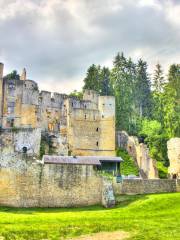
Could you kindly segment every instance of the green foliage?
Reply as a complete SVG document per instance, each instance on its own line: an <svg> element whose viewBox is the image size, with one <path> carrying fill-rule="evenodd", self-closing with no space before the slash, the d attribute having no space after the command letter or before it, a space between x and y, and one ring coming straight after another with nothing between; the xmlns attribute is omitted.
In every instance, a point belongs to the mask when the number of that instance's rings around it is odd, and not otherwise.
<svg viewBox="0 0 180 240"><path fill-rule="evenodd" d="M116 128L119 130L125 130L129 132L130 132L135 129L136 129L137 111L135 103L135 99L136 93L135 95L136 73L136 69L135 65L132 61L131 59L126 59L123 53L120 54L118 53L115 58L113 64L113 68L111 71L111 80L114 92L114 95L116 99Z"/></svg>
<svg viewBox="0 0 180 240"><path fill-rule="evenodd" d="M147 63L141 59L139 59L136 69L136 75L135 94L135 100L138 110L138 115L141 117L151 117L152 104L151 95L151 84L149 76L147 72Z"/></svg>
<svg viewBox="0 0 180 240"><path fill-rule="evenodd" d="M5 240L40 240L44 239L55 240L71 238L73 237L105 231L109 232L114 231L125 231L129 233L129 240L171 240L180 239L180 233L179 229L180 223L180 193L171 193L167 194L155 194L147 195L125 196L117 196L118 205L114 208L110 209L105 209L100 206L95 206L79 208L18 208L0 207L0 237Z"/></svg>
<svg viewBox="0 0 180 240"><path fill-rule="evenodd" d="M84 80L84 88L87 88L95 90L99 93L104 95L105 93L114 95L116 100L116 130L126 130L130 135L143 136L150 149L151 157L163 163L164 167L168 167L169 163L167 155L167 141L173 137L180 137L180 64L174 64L170 66L167 80L164 77L163 70L160 64L156 64L152 84L148 72L148 66L146 62L141 59L136 63L133 62L131 58L126 58L123 53L118 53L115 57L113 63L113 67L111 70L104 68L102 70L101 66L91 65L87 72L87 76Z"/></svg>
<svg viewBox="0 0 180 240"><path fill-rule="evenodd" d="M168 167L169 163L167 155L167 146L168 136L163 132L161 124L157 121L155 120L151 120L145 119L143 120L142 121L141 129L139 132L139 136L143 136L145 138L145 142L147 143L150 150L150 156L158 161L159 161L163 162L164 166Z"/></svg>
<svg viewBox="0 0 180 240"><path fill-rule="evenodd" d="M165 179L168 177L168 168L164 166L162 162L157 162L157 167L159 175L160 178Z"/></svg>
<svg viewBox="0 0 180 240"><path fill-rule="evenodd" d="M121 163L121 174L124 175L134 175L138 176L139 175L139 171L137 165L136 166L135 162L131 156L129 156L129 155L125 150L121 149L117 149L116 151L116 155L121 157L124 161L125 162Z"/></svg>
<svg viewBox="0 0 180 240"><path fill-rule="evenodd" d="M139 133L140 135L149 136L147 137L152 137L152 136L160 134L161 130L161 125L158 121L154 120L143 119L142 122L142 127Z"/></svg>
<svg viewBox="0 0 180 240"><path fill-rule="evenodd" d="M114 177L113 175L114 174L109 172L103 171L98 171L98 174L103 177L107 178L107 179L112 181Z"/></svg>
<svg viewBox="0 0 180 240"><path fill-rule="evenodd" d="M16 127L14 126L11 128L12 132L17 133L19 129Z"/></svg>
<svg viewBox="0 0 180 240"><path fill-rule="evenodd" d="M3 78L10 80L19 80L20 78L20 77L16 70L14 70L10 73L8 74Z"/></svg>
<svg viewBox="0 0 180 240"><path fill-rule="evenodd" d="M83 88L84 90L87 89L94 90L98 92L100 92L100 81L101 67L99 66L97 66L93 64L88 68L86 76L84 80L84 84Z"/></svg>
<svg viewBox="0 0 180 240"><path fill-rule="evenodd" d="M105 95L113 95L112 85L110 77L110 71L109 69L105 67L101 68L101 66L97 66L93 64L88 68L86 76L84 80L84 84L83 89L88 89L97 91L100 95L104 96Z"/></svg>
<svg viewBox="0 0 180 240"><path fill-rule="evenodd" d="M154 92L158 93L162 92L164 87L165 81L163 74L163 71L161 65L158 63L156 66L154 73L153 82L152 87L153 85Z"/></svg>
<svg viewBox="0 0 180 240"><path fill-rule="evenodd" d="M105 96L114 95L113 88L112 90L112 85L110 77L110 70L107 68L105 67L104 66L100 72L100 87L99 91L100 95Z"/></svg>
<svg viewBox="0 0 180 240"><path fill-rule="evenodd" d="M75 90L69 94L69 97L74 97L80 100L84 99L83 98L83 93L81 92L77 92L79 91Z"/></svg>

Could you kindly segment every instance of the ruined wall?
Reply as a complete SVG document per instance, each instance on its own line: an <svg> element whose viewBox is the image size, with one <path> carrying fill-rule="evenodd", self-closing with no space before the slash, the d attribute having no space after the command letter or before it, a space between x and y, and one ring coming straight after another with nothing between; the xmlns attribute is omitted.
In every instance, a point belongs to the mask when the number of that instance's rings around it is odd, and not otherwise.
<svg viewBox="0 0 180 240"><path fill-rule="evenodd" d="M168 152L168 156L170 164L169 169L168 167L168 171L171 177L174 178L180 178L180 138L174 138L170 139L167 143Z"/></svg>
<svg viewBox="0 0 180 240"><path fill-rule="evenodd" d="M38 84L33 81L29 80L24 80L26 81L22 81L23 83L22 101L21 110L21 127L30 127L34 128L39 127L40 124L39 123L39 100L38 101L39 95Z"/></svg>
<svg viewBox="0 0 180 240"><path fill-rule="evenodd" d="M128 136L128 134L124 131L120 132L117 132L116 135L117 142L117 146L126 150L130 156L134 157L133 158L137 164L140 170L141 176L144 178L152 179L154 178L158 178L158 171L156 167L156 161L150 157L149 152L149 150L146 144L143 143L139 143L138 138L133 136Z"/></svg>
<svg viewBox="0 0 180 240"><path fill-rule="evenodd" d="M180 188L179 189L179 184L176 180L164 179L126 179L121 182L123 183L118 183L114 182L113 185L115 193L116 194L143 194L156 193L175 192L179 192Z"/></svg>
<svg viewBox="0 0 180 240"><path fill-rule="evenodd" d="M99 146L98 145L99 140L100 136L99 123L99 112L96 110L78 109L74 109L70 116L68 128L68 141L70 148L71 146L72 154L75 155L98 155Z"/></svg>
<svg viewBox="0 0 180 240"><path fill-rule="evenodd" d="M27 166L15 168L0 168L0 205L18 207L60 207L83 206L91 205L96 204L100 204L102 197L102 179L96 175L94 171L92 166L64 165L56 165L52 164L48 165L35 165L37 164Z"/></svg>
<svg viewBox="0 0 180 240"><path fill-rule="evenodd" d="M10 80L4 79L3 82L3 94L2 105L3 103L2 112L3 119L2 123L2 127L4 128L16 126L16 127L20 127L21 123L21 113L22 99L23 83L22 81L14 80Z"/></svg>
<svg viewBox="0 0 180 240"><path fill-rule="evenodd" d="M102 155L109 156L115 156L115 98L111 96L101 96L99 97L98 108L100 112L100 124L99 126L100 130L100 134L99 147L102 151Z"/></svg>
<svg viewBox="0 0 180 240"><path fill-rule="evenodd" d="M2 126L2 106L3 104L2 105L3 93L3 76L4 64L2 63L0 63L0 126Z"/></svg>
<svg viewBox="0 0 180 240"><path fill-rule="evenodd" d="M5 129L1 130L0 135L0 165L3 166L13 159L14 159L15 162L18 161L18 154L23 152L23 148L27 148L25 150L27 151L26 154L32 156L38 156L39 154L40 145L41 137L41 130L38 128L34 129L30 128L31 129L16 129L18 130Z"/></svg>
<svg viewBox="0 0 180 240"><path fill-rule="evenodd" d="M115 156L115 101L114 97L106 96L99 96L92 91L85 91L84 97L83 101L76 102L72 99L68 99L66 103L67 109L67 131L68 131L67 135L68 139L69 147L73 155L92 155ZM92 101L89 100L92 99Z"/></svg>
<svg viewBox="0 0 180 240"><path fill-rule="evenodd" d="M111 96L101 96L92 90L85 90L83 100L79 100L75 98L69 98L66 94L53 93L46 91L39 92L37 83L26 78L26 70L24 68L20 80L16 79L9 80L5 78L0 83L0 98L2 110L2 128L6 129L27 128L41 128L42 135L48 135L49 140L54 153L67 155L68 151L73 155L96 155L115 156L115 98ZM0 64L0 77L3 77L3 64ZM3 88L1 91L1 85Z"/></svg>

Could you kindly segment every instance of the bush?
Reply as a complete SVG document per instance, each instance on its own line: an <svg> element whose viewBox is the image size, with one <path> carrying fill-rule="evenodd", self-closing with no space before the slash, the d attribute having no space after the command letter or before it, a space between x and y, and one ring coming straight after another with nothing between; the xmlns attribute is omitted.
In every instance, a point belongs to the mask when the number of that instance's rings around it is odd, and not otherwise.
<svg viewBox="0 0 180 240"><path fill-rule="evenodd" d="M157 162L157 166L159 175L159 179L160 178L164 179L168 177L168 168L164 166L162 162Z"/></svg>

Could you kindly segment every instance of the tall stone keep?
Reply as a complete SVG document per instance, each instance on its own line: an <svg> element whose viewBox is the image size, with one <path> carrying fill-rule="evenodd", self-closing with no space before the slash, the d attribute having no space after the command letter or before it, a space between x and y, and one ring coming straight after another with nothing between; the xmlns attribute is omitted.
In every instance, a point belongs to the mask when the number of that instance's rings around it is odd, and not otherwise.
<svg viewBox="0 0 180 240"><path fill-rule="evenodd" d="M167 143L168 152L168 156L170 164L169 169L168 167L168 171L169 173L171 178L180 178L180 138L171 138Z"/></svg>
<svg viewBox="0 0 180 240"><path fill-rule="evenodd" d="M100 112L100 120L99 125L100 131L99 148L103 151L101 152L106 152L106 155L113 156L115 155L115 98L112 96L99 96L98 107L98 108Z"/></svg>
<svg viewBox="0 0 180 240"><path fill-rule="evenodd" d="M2 104L3 96L3 76L4 64L2 63L0 63L0 126L2 126L2 110L3 102Z"/></svg>

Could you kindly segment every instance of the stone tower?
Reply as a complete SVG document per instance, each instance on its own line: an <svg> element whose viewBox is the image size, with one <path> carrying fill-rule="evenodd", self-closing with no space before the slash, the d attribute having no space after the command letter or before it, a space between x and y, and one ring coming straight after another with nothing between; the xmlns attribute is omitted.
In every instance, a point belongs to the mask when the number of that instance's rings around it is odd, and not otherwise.
<svg viewBox="0 0 180 240"><path fill-rule="evenodd" d="M24 67L21 75L20 78L20 80L26 80L26 69Z"/></svg>
<svg viewBox="0 0 180 240"><path fill-rule="evenodd" d="M101 134L100 137L99 146L101 150L102 148L102 154L111 156L115 156L115 98L112 96L99 96L98 107L98 108L100 112L100 121L99 125Z"/></svg>
<svg viewBox="0 0 180 240"><path fill-rule="evenodd" d="M2 109L3 105L2 107L3 102L2 104L3 96L3 76L4 64L2 63L0 63L0 126L2 126Z"/></svg>

